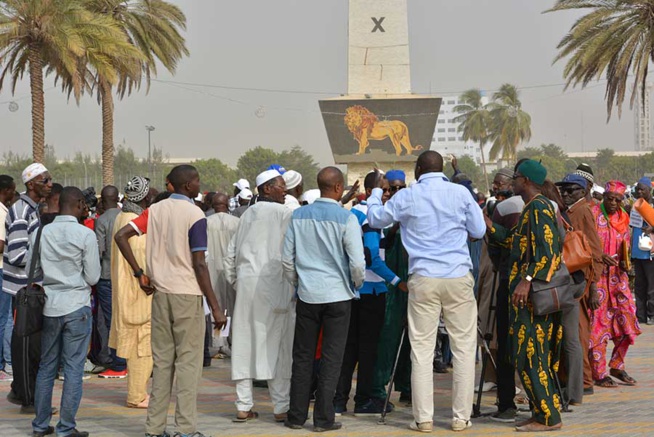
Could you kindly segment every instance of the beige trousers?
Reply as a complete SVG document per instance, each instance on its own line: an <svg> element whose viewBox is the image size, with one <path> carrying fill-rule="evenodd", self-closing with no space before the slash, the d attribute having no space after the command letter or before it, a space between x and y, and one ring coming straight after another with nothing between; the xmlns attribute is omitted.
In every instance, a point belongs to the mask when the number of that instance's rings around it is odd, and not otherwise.
<svg viewBox="0 0 654 437"><path fill-rule="evenodd" d="M153 361L152 356L139 357L135 353L133 358L127 359L128 381L127 403L131 405L136 405L144 401L147 396L147 386L153 367Z"/></svg>
<svg viewBox="0 0 654 437"><path fill-rule="evenodd" d="M414 420L419 423L433 421L433 362L439 318L442 311L449 337L453 358L453 372L452 403L453 417L463 420L469 420L472 408L474 393L477 314L477 308L473 290L473 276L469 273L464 277L452 279L431 278L414 274L409 278L408 321L411 349L412 371L411 381Z"/></svg>
<svg viewBox="0 0 654 437"><path fill-rule="evenodd" d="M152 357L154 361L153 380L146 424L146 432L155 435L163 434L166 427L167 415L173 384L173 378L176 377L176 399L175 420L177 431L183 434L191 434L196 432L197 416L197 391L202 374L202 369L205 331L206 327L202 297L193 295L178 295L155 292L152 303Z"/></svg>

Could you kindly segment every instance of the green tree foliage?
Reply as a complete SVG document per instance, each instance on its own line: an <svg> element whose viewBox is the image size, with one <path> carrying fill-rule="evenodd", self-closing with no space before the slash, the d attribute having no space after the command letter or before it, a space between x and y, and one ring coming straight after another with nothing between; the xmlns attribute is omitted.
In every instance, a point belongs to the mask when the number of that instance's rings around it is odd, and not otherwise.
<svg viewBox="0 0 654 437"><path fill-rule="evenodd" d="M489 153L489 157L492 161L499 157L510 161L514 160L517 154L517 148L519 144L529 141L531 137L531 116L522 109L518 90L516 86L509 84L503 84L498 91L493 94L492 102L487 105L491 118L490 139L493 143Z"/></svg>
<svg viewBox="0 0 654 437"><path fill-rule="evenodd" d="M200 175L202 191L216 191L226 193L231 196L233 189L233 183L238 179L236 171L217 159L205 159L195 161L192 163L197 169Z"/></svg>
<svg viewBox="0 0 654 437"><path fill-rule="evenodd" d="M654 35L654 3L650 0L558 0L555 6L548 11L579 10L587 13L577 20L558 45L559 52L554 62L568 57L564 70L567 86L577 86L586 87L591 81L599 80L603 75L607 81L605 97L607 106L607 119L610 119L613 107L617 106L619 116L621 115L623 102L628 89L632 88L630 103L632 108L639 91L644 100L649 64L654 57L654 48L652 35Z"/></svg>
<svg viewBox="0 0 654 437"><path fill-rule="evenodd" d="M247 179L250 183L253 189L257 175L265 170L272 164L280 164L287 170L294 170L302 174L304 183L305 190L317 187L316 178L319 167L311 155L302 150L299 146L295 146L288 150L278 153L271 149L259 146L245 152L239 159L237 163L237 171L238 177Z"/></svg>
<svg viewBox="0 0 654 437"><path fill-rule="evenodd" d="M457 163L460 171L466 174L473 183L473 185L481 191L485 191L485 181L483 172L482 167L478 166L472 157L468 155L464 155L457 158Z"/></svg>
<svg viewBox="0 0 654 437"><path fill-rule="evenodd" d="M483 96L481 90L477 89L472 89L464 92L460 99L462 103L454 107L454 112L461 114L455 118L455 122L459 123L459 131L461 131L464 141L474 141L480 144L483 173L486 190L490 192L490 187L485 162L484 146L485 146L490 137L490 129L492 120L487 107L483 104L482 100Z"/></svg>
<svg viewBox="0 0 654 437"><path fill-rule="evenodd" d="M32 99L33 160L43 163L45 143L45 110L43 78L45 73L53 73L62 80L63 87L73 94L78 102L87 82L86 75L80 73L81 59L93 60L98 66L111 67L105 64L114 54L123 52L126 41L126 37L108 17L99 16L90 12L83 7L83 0L3 0L0 4L0 63L2 72L0 76L0 90L6 78L10 78L12 92L15 91L16 84L25 74L29 74Z"/></svg>

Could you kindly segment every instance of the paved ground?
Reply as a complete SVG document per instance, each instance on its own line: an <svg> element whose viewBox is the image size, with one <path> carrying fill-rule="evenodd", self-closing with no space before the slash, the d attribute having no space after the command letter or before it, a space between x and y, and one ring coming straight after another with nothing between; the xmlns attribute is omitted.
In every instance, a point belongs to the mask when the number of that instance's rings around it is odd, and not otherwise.
<svg viewBox="0 0 654 437"><path fill-rule="evenodd" d="M636 387L621 386L614 389L595 389L595 395L586 397L582 406L573 407L575 412L564 414L564 427L557 435L612 436L654 436L654 326L644 326L642 335L629 353L626 368L639 382ZM260 419L246 424L237 424L230 422L234 411L234 389L229 377L229 360L214 360L213 366L205 370L199 400L200 421L199 429L208 435L219 436L269 436L292 435L300 436L313 434L307 425L305 431L291 431L273 422L271 405L265 389L255 389L256 409L261 415ZM84 383L84 396L78 416L78 429L90 431L93 437L126 436L143 436L145 411L124 408L127 381L93 378ZM341 418L345 428L330 435L337 436L389 436L420 435L406 429L411 417L410 408L399 405L397 393L392 397L398 408L389 415L386 426L378 425L375 418L362 418L346 415ZM0 388L0 437L26 436L31 433L31 417L19 415L17 408L5 400L9 385L5 383ZM451 374L443 375L435 374L434 394L435 400L435 435L454 434L450 429ZM513 426L493 422L486 418L473 419L473 427L462 434L471 436L480 435L514 435ZM494 412L495 391L484 395L482 412ZM62 382L56 382L54 403L59 403ZM174 424L171 407L169 421L171 431Z"/></svg>

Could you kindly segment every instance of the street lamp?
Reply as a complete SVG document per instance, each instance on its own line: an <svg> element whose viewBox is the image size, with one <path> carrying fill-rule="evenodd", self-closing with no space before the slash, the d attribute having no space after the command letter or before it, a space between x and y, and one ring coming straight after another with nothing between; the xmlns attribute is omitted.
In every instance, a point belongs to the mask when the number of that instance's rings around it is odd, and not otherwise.
<svg viewBox="0 0 654 437"><path fill-rule="evenodd" d="M149 178L152 179L152 168L151 149L151 132L155 130L155 127L150 125L146 125L145 127L148 132L148 168Z"/></svg>

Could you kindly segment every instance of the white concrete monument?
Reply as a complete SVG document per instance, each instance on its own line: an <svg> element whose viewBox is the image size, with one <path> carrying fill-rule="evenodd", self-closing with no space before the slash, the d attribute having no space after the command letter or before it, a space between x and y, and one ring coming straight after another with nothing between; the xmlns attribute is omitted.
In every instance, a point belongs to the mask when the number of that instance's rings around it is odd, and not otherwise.
<svg viewBox="0 0 654 437"><path fill-rule="evenodd" d="M407 5L407 0L349 0L349 51L348 94L411 94L409 46Z"/></svg>
<svg viewBox="0 0 654 437"><path fill-rule="evenodd" d="M374 167L378 166L384 169L399 168L411 173L419 151L430 147L442 99L411 94L407 0L349 0L348 95L319 102L335 163L348 165L348 182L359 179Z"/></svg>

